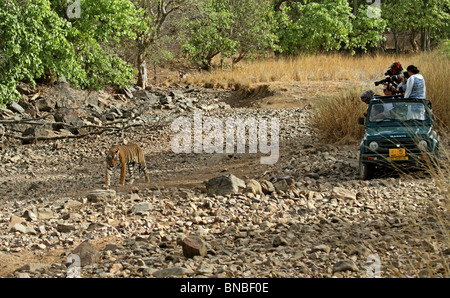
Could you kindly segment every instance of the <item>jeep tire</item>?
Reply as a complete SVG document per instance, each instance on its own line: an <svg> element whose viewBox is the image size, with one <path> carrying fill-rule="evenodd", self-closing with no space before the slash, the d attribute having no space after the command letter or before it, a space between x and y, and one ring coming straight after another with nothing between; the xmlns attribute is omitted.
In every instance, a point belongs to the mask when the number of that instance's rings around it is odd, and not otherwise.
<svg viewBox="0 0 450 298"><path fill-rule="evenodd" d="M373 178L375 169L375 165L368 163L364 163L362 160L362 158L360 154L359 162L359 166L360 178L363 180L369 180Z"/></svg>

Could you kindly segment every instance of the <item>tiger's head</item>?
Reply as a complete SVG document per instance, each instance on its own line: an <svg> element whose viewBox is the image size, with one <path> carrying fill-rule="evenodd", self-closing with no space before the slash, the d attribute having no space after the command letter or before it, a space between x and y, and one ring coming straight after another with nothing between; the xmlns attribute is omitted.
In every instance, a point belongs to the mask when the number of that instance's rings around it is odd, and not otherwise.
<svg viewBox="0 0 450 298"><path fill-rule="evenodd" d="M116 145L111 148L108 153L106 159L108 166L113 167L119 162L119 146Z"/></svg>

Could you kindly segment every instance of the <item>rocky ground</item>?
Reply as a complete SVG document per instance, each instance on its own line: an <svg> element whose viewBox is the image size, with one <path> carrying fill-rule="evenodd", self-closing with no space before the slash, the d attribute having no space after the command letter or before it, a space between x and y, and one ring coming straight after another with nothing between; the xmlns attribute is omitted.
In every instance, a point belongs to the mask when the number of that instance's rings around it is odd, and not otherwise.
<svg viewBox="0 0 450 298"><path fill-rule="evenodd" d="M449 277L448 201L434 176L422 171L402 173L383 172L370 181L358 180L358 145L323 145L309 125L312 114L308 105L286 109L258 109L237 100L234 93L197 88L193 86L150 90L127 89L120 92L87 92L73 90L63 83L52 89L30 92L23 86L24 100L18 106L0 110L0 135L2 139L0 159L0 277L65 277L72 275L88 277L365 277L378 274L382 277ZM177 117L192 119L194 110L201 111L204 118L211 117L220 119L279 118L279 160L273 165L260 164L261 153L191 153L175 154L170 146L175 133L170 127ZM151 183L146 185L142 177L132 185L118 186L118 169L114 172L112 189L103 191L106 151L115 143L139 143L145 152ZM236 189L234 194L227 194L226 185ZM218 176L221 182L211 185Z"/></svg>

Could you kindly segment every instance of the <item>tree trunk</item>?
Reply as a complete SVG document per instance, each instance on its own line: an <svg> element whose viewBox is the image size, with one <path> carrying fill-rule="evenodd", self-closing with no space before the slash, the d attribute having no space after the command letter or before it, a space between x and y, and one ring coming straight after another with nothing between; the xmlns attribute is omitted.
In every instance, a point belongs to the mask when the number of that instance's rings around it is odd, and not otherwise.
<svg viewBox="0 0 450 298"><path fill-rule="evenodd" d="M422 51L431 51L431 45L430 36L430 32L428 28L424 28L422 31L421 41Z"/></svg>
<svg viewBox="0 0 450 298"><path fill-rule="evenodd" d="M358 12L358 0L354 0L353 3L353 15L354 15L356 16Z"/></svg>
<svg viewBox="0 0 450 298"><path fill-rule="evenodd" d="M395 46L395 51L397 55L400 51L399 44L399 36L398 32L394 31L396 32L393 32L394 36Z"/></svg>
<svg viewBox="0 0 450 298"><path fill-rule="evenodd" d="M431 39L430 30L428 29L426 29L426 51L431 51Z"/></svg>
<svg viewBox="0 0 450 298"><path fill-rule="evenodd" d="M147 87L147 70L145 58L145 55L141 54L139 54L138 57L138 80L137 85L144 89Z"/></svg>
<svg viewBox="0 0 450 298"><path fill-rule="evenodd" d="M410 37L410 41L412 48L413 52L417 52L418 48L418 45L416 41L417 32L413 30L414 31L411 31Z"/></svg>

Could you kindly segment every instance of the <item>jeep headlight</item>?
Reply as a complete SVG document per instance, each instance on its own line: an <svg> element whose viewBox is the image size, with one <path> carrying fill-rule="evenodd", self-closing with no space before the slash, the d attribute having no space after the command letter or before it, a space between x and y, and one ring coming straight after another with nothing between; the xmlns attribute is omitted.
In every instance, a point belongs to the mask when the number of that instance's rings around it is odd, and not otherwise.
<svg viewBox="0 0 450 298"><path fill-rule="evenodd" d="M377 142L373 141L371 143L370 141L369 148L369 149L373 151L377 151L379 148L379 144Z"/></svg>
<svg viewBox="0 0 450 298"><path fill-rule="evenodd" d="M419 149L419 150L423 152L428 151L428 145L427 141L423 140L421 140L417 145Z"/></svg>

